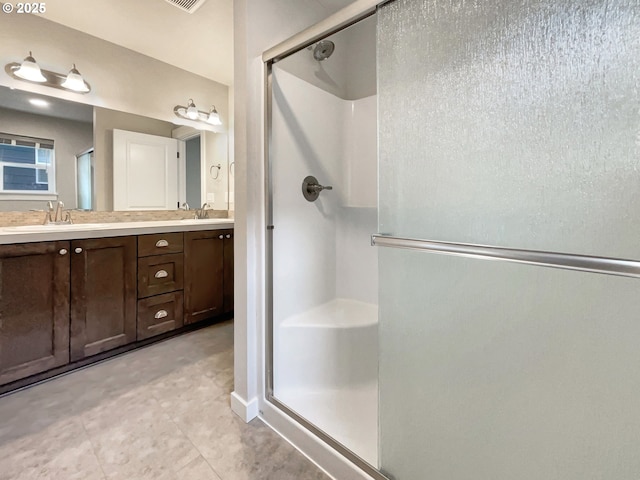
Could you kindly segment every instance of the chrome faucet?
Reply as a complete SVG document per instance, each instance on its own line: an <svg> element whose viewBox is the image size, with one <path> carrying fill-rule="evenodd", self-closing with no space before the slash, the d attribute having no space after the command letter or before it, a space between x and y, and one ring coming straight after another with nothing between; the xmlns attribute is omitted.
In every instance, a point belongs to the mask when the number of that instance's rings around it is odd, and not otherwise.
<svg viewBox="0 0 640 480"><path fill-rule="evenodd" d="M57 223L61 221L62 220L62 216L64 204L62 201L58 201L57 204L55 214L54 222Z"/></svg>
<svg viewBox="0 0 640 480"><path fill-rule="evenodd" d="M209 218L209 215L206 209L208 205L207 203L203 203L202 207L200 209L196 209L195 214L195 219L205 219Z"/></svg>
<svg viewBox="0 0 640 480"><path fill-rule="evenodd" d="M181 208L185 210L186 211L190 210L190 207L188 203L186 202L183 203Z"/></svg>
<svg viewBox="0 0 640 480"><path fill-rule="evenodd" d="M45 213L45 217L43 223L45 225L53 223L52 213L53 215L54 211L53 205L51 201L47 201L47 209Z"/></svg>
<svg viewBox="0 0 640 480"><path fill-rule="evenodd" d="M70 212L64 210L64 204L61 200L57 202L55 210L53 204L50 200L47 204L47 210L45 214L44 225L51 224L73 224Z"/></svg>

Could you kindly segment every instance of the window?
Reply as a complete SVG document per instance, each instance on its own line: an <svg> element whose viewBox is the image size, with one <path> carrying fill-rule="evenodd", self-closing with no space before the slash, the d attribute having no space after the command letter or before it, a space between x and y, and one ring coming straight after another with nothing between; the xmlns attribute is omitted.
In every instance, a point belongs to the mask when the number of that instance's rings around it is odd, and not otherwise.
<svg viewBox="0 0 640 480"><path fill-rule="evenodd" d="M23 194L55 194L55 163L54 144L53 140L41 139L0 133L0 193Z"/></svg>

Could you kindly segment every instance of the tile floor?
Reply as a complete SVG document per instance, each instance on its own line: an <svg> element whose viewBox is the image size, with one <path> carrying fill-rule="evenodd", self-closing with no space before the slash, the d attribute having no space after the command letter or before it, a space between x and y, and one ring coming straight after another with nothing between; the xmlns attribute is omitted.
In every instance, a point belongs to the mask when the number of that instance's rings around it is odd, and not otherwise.
<svg viewBox="0 0 640 480"><path fill-rule="evenodd" d="M228 403L233 384L233 322L227 321L110 360L13 394L0 398L0 480L326 480L330 479L297 451L257 418L247 425L233 414Z"/></svg>

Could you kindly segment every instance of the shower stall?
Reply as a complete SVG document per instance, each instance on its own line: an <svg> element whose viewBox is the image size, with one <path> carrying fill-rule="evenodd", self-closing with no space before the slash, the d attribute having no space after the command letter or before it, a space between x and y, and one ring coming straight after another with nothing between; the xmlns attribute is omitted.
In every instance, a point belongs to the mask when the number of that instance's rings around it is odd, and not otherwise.
<svg viewBox="0 0 640 480"><path fill-rule="evenodd" d="M273 274L273 394L281 402L372 464L377 464L377 294L377 255L370 245L370 233L377 229L377 125L375 31L374 16L273 64L271 75L271 156L281 160L271 162Z"/></svg>
<svg viewBox="0 0 640 480"><path fill-rule="evenodd" d="M417 479L571 480L639 477L640 320L640 246L640 0L503 1L393 0L318 33L264 57L267 71L267 400L339 451L374 478Z"/></svg>

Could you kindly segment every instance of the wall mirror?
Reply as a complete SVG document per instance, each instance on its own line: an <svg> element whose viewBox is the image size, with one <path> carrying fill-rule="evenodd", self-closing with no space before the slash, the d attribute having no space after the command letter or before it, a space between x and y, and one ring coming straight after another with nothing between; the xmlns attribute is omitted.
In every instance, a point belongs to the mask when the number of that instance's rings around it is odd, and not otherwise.
<svg viewBox="0 0 640 480"><path fill-rule="evenodd" d="M47 201L63 200L66 208L103 211L120 210L150 210L183 208L186 203L195 210L207 202L208 208L227 210L232 199L233 165L228 165L228 135L173 124L168 122L0 86L0 211L25 211L44 208ZM164 172L160 170L163 166L134 161L137 170L129 168L130 173L125 179L120 168L117 143L114 152L114 131L131 132L161 139L175 139L178 150L173 166ZM153 202L156 189L148 189L149 178L159 178L166 174L166 187L170 192L171 203ZM140 192L137 201L131 201L126 205L118 201L118 188L126 182L130 192Z"/></svg>

